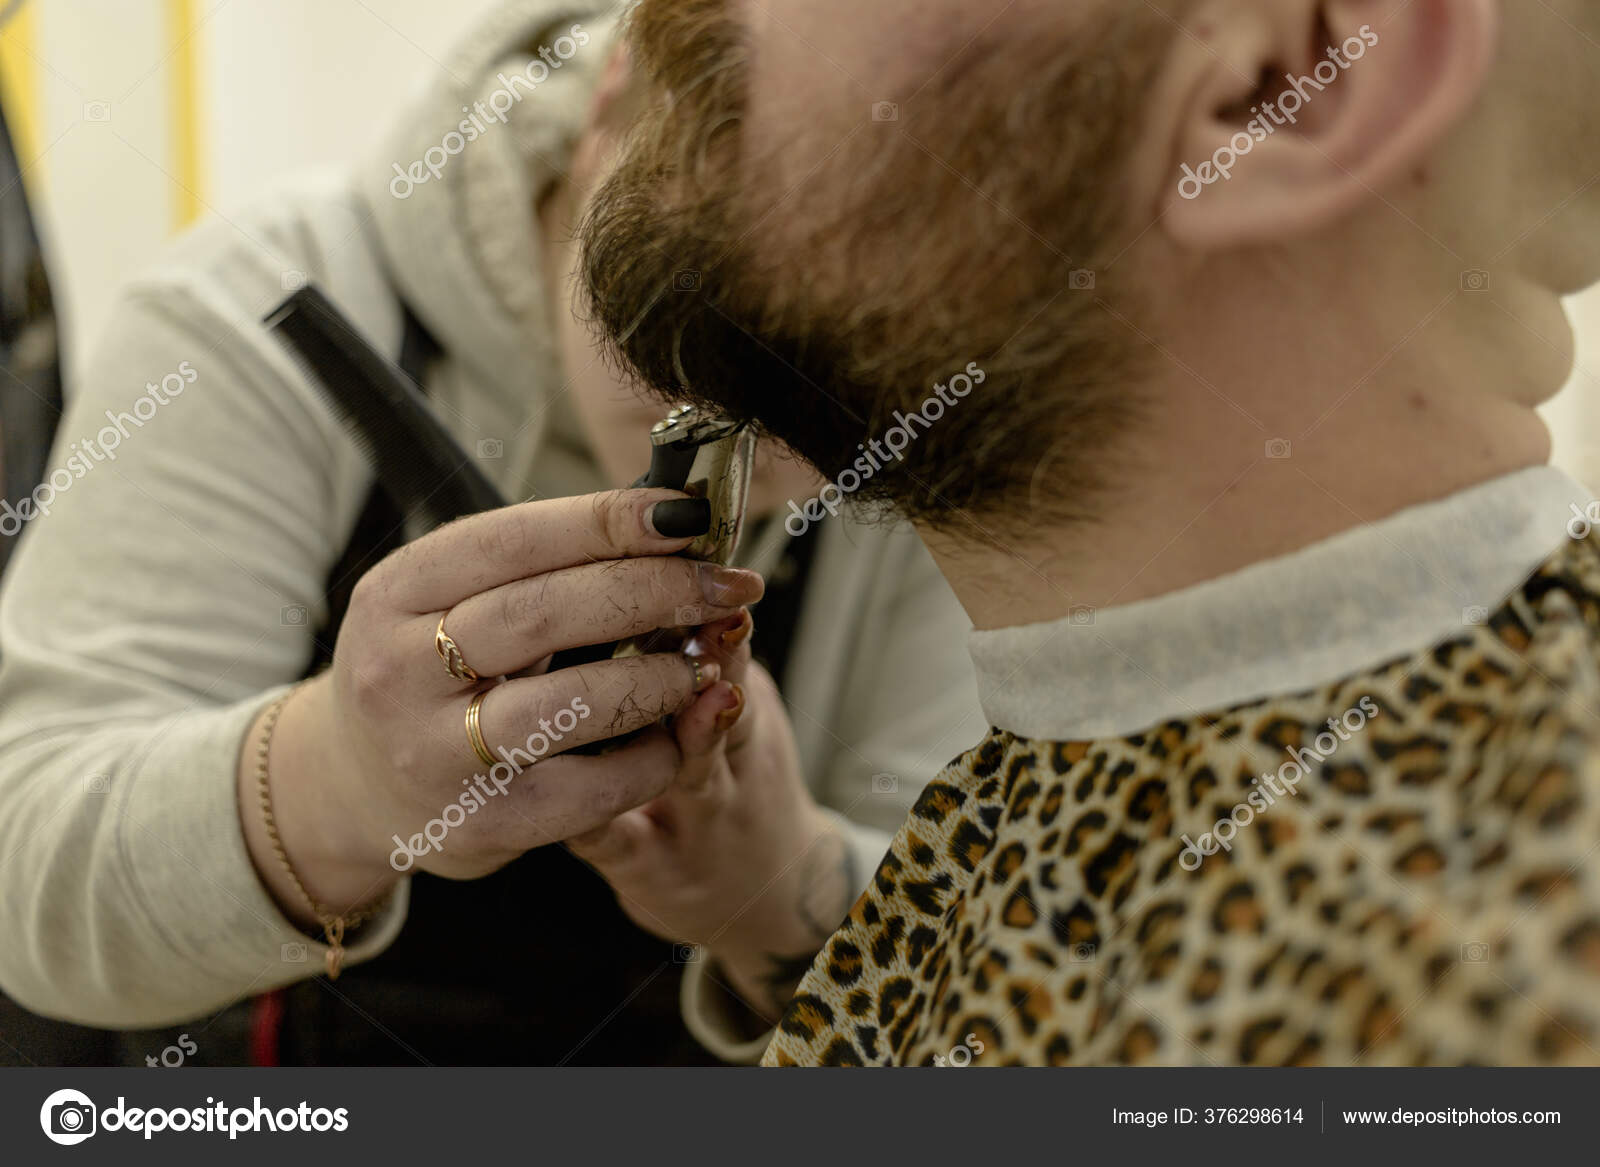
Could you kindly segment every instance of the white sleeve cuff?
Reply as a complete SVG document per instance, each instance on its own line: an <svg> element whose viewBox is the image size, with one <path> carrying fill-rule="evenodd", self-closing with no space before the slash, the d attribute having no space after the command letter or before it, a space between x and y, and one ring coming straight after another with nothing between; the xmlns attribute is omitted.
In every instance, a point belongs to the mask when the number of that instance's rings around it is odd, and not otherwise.
<svg viewBox="0 0 1600 1167"><path fill-rule="evenodd" d="M754 1039L745 1038L733 1019L734 1003L711 973L712 958L708 958L687 964L681 983L680 998L681 1009L686 1026L699 1043L720 1060L733 1064L754 1065L759 1062L773 1036L771 1030Z"/></svg>
<svg viewBox="0 0 1600 1167"><path fill-rule="evenodd" d="M739 1008L712 973L713 960L709 957L687 965L681 982L680 1005L686 1027L700 1044L720 1060L735 1064L758 1064L774 1034L771 1030L755 1039L745 1038L734 1017ZM852 902L871 882L889 846L890 838L886 833L854 821L835 811L829 811L839 826L852 855L854 873L858 886L851 889Z"/></svg>

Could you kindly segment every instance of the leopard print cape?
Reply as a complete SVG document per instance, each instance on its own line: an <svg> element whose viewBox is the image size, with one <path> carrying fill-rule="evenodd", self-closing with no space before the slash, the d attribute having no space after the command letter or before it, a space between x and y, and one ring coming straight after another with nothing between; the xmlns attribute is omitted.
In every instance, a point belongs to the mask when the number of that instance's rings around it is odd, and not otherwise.
<svg viewBox="0 0 1600 1167"><path fill-rule="evenodd" d="M1600 1050L1600 539L1565 545L1501 608L1430 651L1307 692L1157 726L1126 740L1039 742L996 730L928 786L864 893L803 980L766 1053L765 1065L1151 1064L1248 1065L1600 1064Z"/></svg>

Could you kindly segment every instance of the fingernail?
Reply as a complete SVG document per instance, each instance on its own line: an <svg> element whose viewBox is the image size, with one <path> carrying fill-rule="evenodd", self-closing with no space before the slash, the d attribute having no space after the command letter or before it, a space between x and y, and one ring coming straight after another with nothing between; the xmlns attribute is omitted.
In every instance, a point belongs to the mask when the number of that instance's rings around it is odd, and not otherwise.
<svg viewBox="0 0 1600 1167"><path fill-rule="evenodd" d="M701 564L699 571L699 576L704 597L709 603L721 607L732 607L755 602L764 594L764 583L760 575L750 571L711 564Z"/></svg>
<svg viewBox="0 0 1600 1167"><path fill-rule="evenodd" d="M726 649L736 649L748 639L753 629L753 620L748 611L742 611L740 622L737 626L723 633L720 639Z"/></svg>
<svg viewBox="0 0 1600 1167"><path fill-rule="evenodd" d="M734 700L734 704L717 715L715 722L715 726L718 732L727 732L737 723L745 707L745 696L742 687L737 684L730 684Z"/></svg>
<svg viewBox="0 0 1600 1167"><path fill-rule="evenodd" d="M667 500L655 504L648 513L649 526L661 537L671 539L696 537L709 532L711 523L711 505L708 499L687 498Z"/></svg>
<svg viewBox="0 0 1600 1167"><path fill-rule="evenodd" d="M720 679L720 665L715 662L703 660L695 657L685 656L686 661L695 672L695 693L702 693L708 689Z"/></svg>

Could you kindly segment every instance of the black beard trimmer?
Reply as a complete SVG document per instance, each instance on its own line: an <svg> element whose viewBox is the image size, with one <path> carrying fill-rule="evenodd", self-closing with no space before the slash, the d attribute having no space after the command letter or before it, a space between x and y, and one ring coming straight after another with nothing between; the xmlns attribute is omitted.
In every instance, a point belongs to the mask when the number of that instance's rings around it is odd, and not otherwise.
<svg viewBox="0 0 1600 1167"><path fill-rule="evenodd" d="M679 553L682 557L723 565L732 564L743 534L757 440L751 427L708 414L694 406L679 406L651 430L652 462L647 474L632 484L636 488L674 489L710 502L711 522L710 529ZM563 650L551 658L548 673L603 660L680 651L695 625L687 624L618 642ZM613 748L635 735L630 734L567 751L590 754Z"/></svg>
<svg viewBox="0 0 1600 1167"><path fill-rule="evenodd" d="M435 416L416 385L373 348L318 288L311 284L288 297L263 322L281 335L305 364L373 466L379 484L422 531L429 531L452 520L510 504ZM707 414L694 406L680 406L653 428L651 466L633 487L674 489L711 502L711 528L679 554L685 557L725 565L731 563L741 540L757 439L750 427ZM614 658L680 650L692 625L615 643L566 649L552 657L548 672ZM573 751L593 753L616 744L615 739Z"/></svg>

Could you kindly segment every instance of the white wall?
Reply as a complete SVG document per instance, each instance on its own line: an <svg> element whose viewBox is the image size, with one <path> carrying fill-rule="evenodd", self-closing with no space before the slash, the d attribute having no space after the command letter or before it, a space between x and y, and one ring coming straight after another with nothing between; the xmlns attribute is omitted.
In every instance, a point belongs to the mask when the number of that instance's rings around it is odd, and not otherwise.
<svg viewBox="0 0 1600 1167"><path fill-rule="evenodd" d="M216 202L223 208L247 200L260 185L296 167L335 163L369 147L375 130L388 122L398 101L441 66L451 41L496 0L227 0L208 28L206 86L209 94Z"/></svg>
<svg viewBox="0 0 1600 1167"><path fill-rule="evenodd" d="M177 228L185 199L178 138L186 121L199 136L199 210L226 213L251 199L269 181L300 168L338 162L363 149L400 100L436 68L446 45L496 0L109 0L31 0L20 72L31 73L31 93L7 109L32 124L38 159L27 175L47 232L73 353L81 358L99 333L116 287L152 260ZM180 45L191 29L199 101L191 119L178 106L173 87L186 61Z"/></svg>
<svg viewBox="0 0 1600 1167"><path fill-rule="evenodd" d="M145 264L169 234L172 145L168 87L163 62L169 49L159 3L110 0L29 0L35 34L30 50L37 97L32 134L40 151L36 164L23 157L31 197L42 220L72 348L81 353L89 327L100 319L112 287Z"/></svg>

